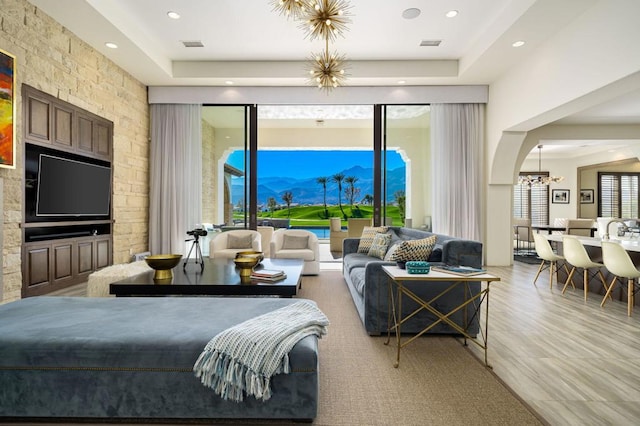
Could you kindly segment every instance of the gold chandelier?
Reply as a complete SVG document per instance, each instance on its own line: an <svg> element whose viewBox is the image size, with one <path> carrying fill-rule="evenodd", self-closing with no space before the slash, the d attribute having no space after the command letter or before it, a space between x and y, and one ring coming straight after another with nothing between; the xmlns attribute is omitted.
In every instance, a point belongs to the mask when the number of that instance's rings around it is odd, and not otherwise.
<svg viewBox="0 0 640 426"><path fill-rule="evenodd" d="M288 19L290 17L296 20L304 19L303 18L307 8L309 7L308 0L273 0L272 3L275 11L279 12L281 15L285 15Z"/></svg>
<svg viewBox="0 0 640 426"><path fill-rule="evenodd" d="M529 186L527 187L536 186L540 186L549 185L552 183L556 183L560 182L565 178L562 176L543 176L541 170L541 159L542 145L538 145L538 175L536 176L529 175L525 176L520 176L518 182L520 185Z"/></svg>
<svg viewBox="0 0 640 426"><path fill-rule="evenodd" d="M347 29L347 24L351 23L349 16L350 4L344 0L311 0L309 6L306 10L306 21L301 27L306 31L310 40L321 39L334 41L338 35L343 36Z"/></svg>
<svg viewBox="0 0 640 426"><path fill-rule="evenodd" d="M344 65L345 61L344 55L339 55L336 53L331 54L329 50L328 41L327 41L325 50L319 54L315 55L310 58L311 66L309 82L324 90L329 91L334 88L344 85L346 78L345 69Z"/></svg>
<svg viewBox="0 0 640 426"><path fill-rule="evenodd" d="M351 6L347 0L272 0L275 10L287 16L302 21L301 27L309 40L325 39L325 50L317 54L313 53L309 60L310 66L308 82L328 92L334 88L344 85L346 81L345 64L346 60L345 56L330 52L329 41L335 41L338 36L343 36L348 29L347 25L351 23L350 16Z"/></svg>

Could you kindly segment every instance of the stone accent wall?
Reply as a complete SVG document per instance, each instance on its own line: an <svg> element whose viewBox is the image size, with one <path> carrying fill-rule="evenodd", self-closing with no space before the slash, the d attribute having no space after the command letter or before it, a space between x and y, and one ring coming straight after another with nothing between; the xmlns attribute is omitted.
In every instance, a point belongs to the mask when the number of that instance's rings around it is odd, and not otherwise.
<svg viewBox="0 0 640 426"><path fill-rule="evenodd" d="M215 185L215 164L216 160L215 155L215 130L210 124L203 120L202 123L202 221L205 223L215 223L216 190Z"/></svg>
<svg viewBox="0 0 640 426"><path fill-rule="evenodd" d="M27 84L114 122L114 147L113 168L114 172L113 207L115 224L112 231L114 236L113 263L129 262L130 253L146 251L148 246L149 142L149 111L145 86L65 28L25 0L0 0L0 48L16 56L16 155L17 169L0 169L0 176L4 181L2 273L3 277L0 304L21 298L21 252L22 234L20 229L23 213L22 195L24 156L22 133L22 107L20 92L22 84Z"/></svg>

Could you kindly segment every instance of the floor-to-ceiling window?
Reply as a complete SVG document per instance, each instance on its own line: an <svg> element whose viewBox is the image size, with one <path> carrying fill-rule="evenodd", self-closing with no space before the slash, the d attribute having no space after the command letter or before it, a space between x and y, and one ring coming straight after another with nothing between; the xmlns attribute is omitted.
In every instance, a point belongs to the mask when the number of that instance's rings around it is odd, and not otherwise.
<svg viewBox="0 0 640 426"><path fill-rule="evenodd" d="M328 218L337 216L342 218L374 216L375 175L381 176L379 221L397 225L430 226L429 187L429 126L428 106L396 105L384 107L384 127L381 131L380 168L375 167L373 105L357 106L266 106L257 106L255 173L255 194L252 194L251 177L252 158L251 106L203 106L203 178L203 222L227 226L250 226L251 195L255 195L256 224L271 219L296 218L298 226L306 220L310 225L328 228Z"/></svg>

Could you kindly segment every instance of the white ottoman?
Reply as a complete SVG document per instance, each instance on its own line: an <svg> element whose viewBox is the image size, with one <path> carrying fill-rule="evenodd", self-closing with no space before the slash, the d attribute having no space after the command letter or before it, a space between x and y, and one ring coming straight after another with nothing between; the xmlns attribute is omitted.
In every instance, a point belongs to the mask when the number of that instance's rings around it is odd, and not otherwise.
<svg viewBox="0 0 640 426"><path fill-rule="evenodd" d="M88 276L87 293L87 297L109 297L109 284L135 275L149 271L151 269L144 260L130 263L113 265L94 272Z"/></svg>

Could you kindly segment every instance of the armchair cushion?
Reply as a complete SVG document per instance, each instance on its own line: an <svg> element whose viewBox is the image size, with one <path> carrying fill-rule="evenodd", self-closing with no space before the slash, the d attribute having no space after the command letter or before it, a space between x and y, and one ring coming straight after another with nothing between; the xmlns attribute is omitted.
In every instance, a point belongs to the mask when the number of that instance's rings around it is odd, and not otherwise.
<svg viewBox="0 0 640 426"><path fill-rule="evenodd" d="M244 235L240 236L234 235L228 235L227 240L227 248L232 249L252 249L252 235Z"/></svg>
<svg viewBox="0 0 640 426"><path fill-rule="evenodd" d="M291 250L295 250L306 249L309 247L308 242L309 239L308 236L301 236L291 235L285 234L283 240L283 249Z"/></svg>

